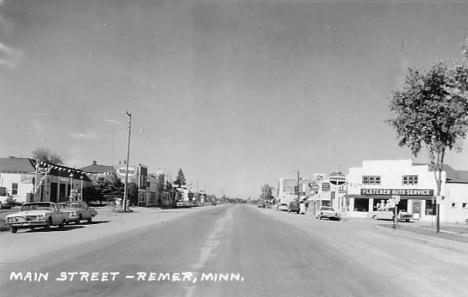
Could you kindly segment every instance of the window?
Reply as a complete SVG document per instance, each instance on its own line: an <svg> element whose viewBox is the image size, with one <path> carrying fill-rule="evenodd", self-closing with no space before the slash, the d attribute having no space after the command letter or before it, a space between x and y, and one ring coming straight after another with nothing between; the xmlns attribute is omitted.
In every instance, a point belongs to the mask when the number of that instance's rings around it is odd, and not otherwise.
<svg viewBox="0 0 468 297"><path fill-rule="evenodd" d="M428 215L435 215L436 213L436 204L434 200L434 204L431 200L426 200L425 214Z"/></svg>
<svg viewBox="0 0 468 297"><path fill-rule="evenodd" d="M452 203L452 208L456 208L456 203Z"/></svg>
<svg viewBox="0 0 468 297"><path fill-rule="evenodd" d="M18 184L16 183L12 183L12 195L18 195Z"/></svg>
<svg viewBox="0 0 468 297"><path fill-rule="evenodd" d="M355 198L354 203L354 211L366 212L369 211L369 199L363 198Z"/></svg>
<svg viewBox="0 0 468 297"><path fill-rule="evenodd" d="M465 208L467 208L467 203L462 203L462 207Z"/></svg>
<svg viewBox="0 0 468 297"><path fill-rule="evenodd" d="M405 185L417 185L418 183L418 176L416 175L405 175L407 176L403 176L402 184Z"/></svg>
<svg viewBox="0 0 468 297"><path fill-rule="evenodd" d="M381 177L379 176L363 176L362 184L363 183L365 185L380 185L381 183Z"/></svg>

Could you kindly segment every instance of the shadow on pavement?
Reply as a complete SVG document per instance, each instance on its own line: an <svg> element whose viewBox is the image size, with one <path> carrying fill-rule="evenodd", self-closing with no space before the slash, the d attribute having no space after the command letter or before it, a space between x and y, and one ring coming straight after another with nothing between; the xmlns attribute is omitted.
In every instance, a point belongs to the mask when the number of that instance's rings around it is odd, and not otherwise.
<svg viewBox="0 0 468 297"><path fill-rule="evenodd" d="M35 228L31 230L32 229L23 228L25 229L18 229L18 233L41 233L56 232L71 231L75 229L80 229L85 227L81 226L74 226L66 225L62 228L52 227L48 231L43 228L39 227Z"/></svg>
<svg viewBox="0 0 468 297"><path fill-rule="evenodd" d="M66 226L76 226L81 225L79 226L83 225L84 226L89 225L93 225L107 223L111 222L107 220L106 221L102 220L100 221L93 221L90 223L86 222L74 223L70 223Z"/></svg>

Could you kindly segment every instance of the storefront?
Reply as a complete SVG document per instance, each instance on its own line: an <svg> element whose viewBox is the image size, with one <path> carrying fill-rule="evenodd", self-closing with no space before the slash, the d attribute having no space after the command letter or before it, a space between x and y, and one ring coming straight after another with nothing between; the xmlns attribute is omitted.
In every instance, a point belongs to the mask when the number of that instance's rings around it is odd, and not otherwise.
<svg viewBox="0 0 468 297"><path fill-rule="evenodd" d="M435 212L436 204L435 197L437 186L434 176L434 173L428 164L413 164L411 160L377 160L375 161L363 161L363 167L350 168L346 185L347 187L347 193L346 197L349 202L349 214L355 217L367 217L368 212L376 210L383 205L387 205L392 197L397 196L401 199L398 205L399 209L405 210L413 215L413 219L432 220L435 216ZM442 173L442 193L446 192L446 172ZM441 210L445 208L445 203L441 203Z"/></svg>
<svg viewBox="0 0 468 297"><path fill-rule="evenodd" d="M435 214L434 191L433 189L370 189L362 188L359 195L353 194L348 194L347 197L350 202L350 208L354 212L366 213L370 211L374 211L389 204L391 199L398 195L400 201L398 204L398 208L403 211L407 211L413 214L413 219L420 219L424 216L431 216Z"/></svg>

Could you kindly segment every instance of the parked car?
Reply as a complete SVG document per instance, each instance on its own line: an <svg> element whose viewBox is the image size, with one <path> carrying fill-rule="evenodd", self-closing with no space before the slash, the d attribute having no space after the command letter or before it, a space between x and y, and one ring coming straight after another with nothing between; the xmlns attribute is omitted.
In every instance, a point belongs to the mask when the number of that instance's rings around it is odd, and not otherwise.
<svg viewBox="0 0 468 297"><path fill-rule="evenodd" d="M394 211L391 209L377 209L379 210L368 212L368 217L378 220L393 220L394 218ZM405 210L403 209L399 211L398 216L398 220L400 221L404 221L408 222L412 219L412 215Z"/></svg>
<svg viewBox="0 0 468 297"><path fill-rule="evenodd" d="M278 203L277 210L282 211L288 211L288 209L289 209L287 204L285 203L280 203L279 205Z"/></svg>
<svg viewBox="0 0 468 297"><path fill-rule="evenodd" d="M300 210L300 207L298 202L294 201L293 201L289 203L288 209L288 213L294 212L298 214L299 214Z"/></svg>
<svg viewBox="0 0 468 297"><path fill-rule="evenodd" d="M335 211L333 207L321 207L318 211L316 215L317 220L318 219L327 218L330 220L341 220L341 218L340 214L336 211Z"/></svg>
<svg viewBox="0 0 468 297"><path fill-rule="evenodd" d="M93 218L97 215L97 211L93 208L89 207L88 203L84 201L73 201L71 202L64 202L59 204L60 209L68 215L67 223L71 222L75 222L75 225L79 223L83 220L87 220L88 223L91 223Z"/></svg>
<svg viewBox="0 0 468 297"><path fill-rule="evenodd" d="M42 227L48 231L52 225L56 225L59 229L63 228L68 219L68 215L59 209L56 203L50 202L34 202L32 203L24 203L21 207L19 212L12 214L6 216L6 222L10 227L12 233L16 233L19 228L26 228L33 229L37 227Z"/></svg>
<svg viewBox="0 0 468 297"><path fill-rule="evenodd" d="M7 190L6 187L0 187L0 209L10 209L10 208L15 206L15 200L9 195Z"/></svg>
<svg viewBox="0 0 468 297"><path fill-rule="evenodd" d="M257 203L257 208L265 208L266 206L264 201L263 200L259 200Z"/></svg>

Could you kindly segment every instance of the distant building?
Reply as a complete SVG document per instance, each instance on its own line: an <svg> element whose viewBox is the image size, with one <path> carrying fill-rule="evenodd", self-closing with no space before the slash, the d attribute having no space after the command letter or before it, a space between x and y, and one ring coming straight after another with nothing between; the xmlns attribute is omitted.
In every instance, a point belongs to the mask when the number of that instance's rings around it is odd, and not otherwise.
<svg viewBox="0 0 468 297"><path fill-rule="evenodd" d="M121 179L125 184L125 178L127 175L127 182L136 184L138 188L138 197L137 201L135 201L138 205L145 206L149 205L148 180L148 167L144 165L140 164L136 165L128 165L128 174L127 171L127 165L119 164L114 167L117 177Z"/></svg>
<svg viewBox="0 0 468 297"><path fill-rule="evenodd" d="M82 168L80 170L84 171L87 175L90 180L94 183L96 183L99 178L106 178L104 179L111 181L116 175L115 167L106 165L101 165L97 164L97 161L92 161L94 162L90 165Z"/></svg>

